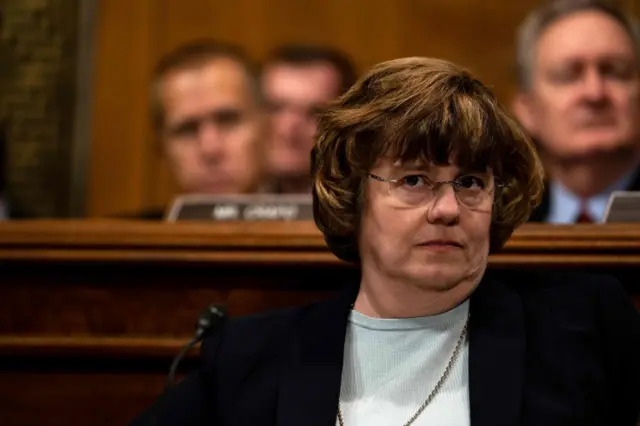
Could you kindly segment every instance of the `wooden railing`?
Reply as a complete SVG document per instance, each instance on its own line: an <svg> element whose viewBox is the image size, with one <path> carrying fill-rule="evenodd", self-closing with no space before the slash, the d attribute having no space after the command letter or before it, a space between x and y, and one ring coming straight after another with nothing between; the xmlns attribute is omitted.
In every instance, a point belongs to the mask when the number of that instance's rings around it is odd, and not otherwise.
<svg viewBox="0 0 640 426"><path fill-rule="evenodd" d="M43 221L0 223L0 260L16 260L70 262L132 262L136 263L171 262L186 262L313 263L338 263L326 246L320 233L311 222L237 222L164 224L160 223L94 220L96 221ZM634 264L640 261L640 225L590 225L556 226L526 224L516 231L501 253L492 256L491 263L498 266L513 264L534 264L541 266L564 264L589 264L593 262L615 265Z"/></svg>

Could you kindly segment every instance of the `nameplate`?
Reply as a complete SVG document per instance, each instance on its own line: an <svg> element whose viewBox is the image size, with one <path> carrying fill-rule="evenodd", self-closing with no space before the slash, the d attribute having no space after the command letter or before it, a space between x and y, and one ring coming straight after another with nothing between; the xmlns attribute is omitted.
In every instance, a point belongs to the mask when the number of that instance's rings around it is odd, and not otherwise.
<svg viewBox="0 0 640 426"><path fill-rule="evenodd" d="M174 201L165 218L167 222L184 221L306 221L313 220L312 198L310 194L291 195L285 194L257 194L253 195L231 195L227 196L205 195L186 195L177 197Z"/></svg>
<svg viewBox="0 0 640 426"><path fill-rule="evenodd" d="M610 196L603 220L604 223L636 223L640 222L640 191L615 191Z"/></svg>

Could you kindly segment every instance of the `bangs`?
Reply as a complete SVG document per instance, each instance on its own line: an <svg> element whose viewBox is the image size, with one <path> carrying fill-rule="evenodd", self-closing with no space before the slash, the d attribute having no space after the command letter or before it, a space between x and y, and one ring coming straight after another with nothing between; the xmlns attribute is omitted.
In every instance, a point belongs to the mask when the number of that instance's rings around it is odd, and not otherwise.
<svg viewBox="0 0 640 426"><path fill-rule="evenodd" d="M483 101L481 97L474 97L457 92L428 111L422 111L418 108L395 117L383 132L384 136L375 145L375 150L379 157L386 157L402 164L447 166L454 165L467 172L486 172L489 168L498 176L503 177L501 164L509 155L504 148L514 146L511 142L513 136L500 113L489 103Z"/></svg>

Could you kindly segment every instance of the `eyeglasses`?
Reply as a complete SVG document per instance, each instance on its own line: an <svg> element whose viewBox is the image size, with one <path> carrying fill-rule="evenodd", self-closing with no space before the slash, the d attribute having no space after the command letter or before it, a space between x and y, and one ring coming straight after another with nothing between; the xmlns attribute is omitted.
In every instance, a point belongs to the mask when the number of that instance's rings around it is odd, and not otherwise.
<svg viewBox="0 0 640 426"><path fill-rule="evenodd" d="M379 181L389 183L391 195L401 204L408 207L422 206L432 201L435 197L438 189L445 184L450 184L454 190L457 200L463 205L470 208L493 204L499 197L502 190L508 186L498 178L493 176L480 174L469 174L461 176L452 181L432 181L427 176L416 174L408 175L401 178L385 178L369 173L368 176Z"/></svg>

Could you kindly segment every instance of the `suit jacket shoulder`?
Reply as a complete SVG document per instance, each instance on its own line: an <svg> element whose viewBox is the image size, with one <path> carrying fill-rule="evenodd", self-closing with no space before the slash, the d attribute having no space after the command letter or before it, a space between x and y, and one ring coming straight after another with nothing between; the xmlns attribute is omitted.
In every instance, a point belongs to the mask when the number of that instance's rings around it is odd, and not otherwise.
<svg viewBox="0 0 640 426"><path fill-rule="evenodd" d="M505 276L509 286L520 295L525 319L525 326L528 343L527 356L534 360L531 365L539 370L539 377L554 377L559 398L569 395L575 398L583 392L586 411L586 404L609 404L593 412L604 417L589 419L595 424L616 424L635 425L640 412L640 314L619 281L609 275L563 270L543 271L516 271ZM584 389L594 390L585 394Z"/></svg>
<svg viewBox="0 0 640 426"><path fill-rule="evenodd" d="M545 297L561 298L562 302L567 302L567 298L584 302L588 300L594 301L597 294L601 291L608 291L621 285L611 274L587 272L579 270L563 269L525 269L519 269L495 271L493 277L508 286L520 295L523 299Z"/></svg>
<svg viewBox="0 0 640 426"><path fill-rule="evenodd" d="M276 376L290 346L291 334L307 315L311 315L321 306L330 302L325 301L299 307L281 309L235 318L225 322L223 326L205 338L201 345L200 368L186 377L178 384L166 390L150 407L131 422L130 426L202 426L228 423L227 414L232 412L239 395L256 388L260 391L251 400L258 405L274 405L278 380ZM250 375L253 386L245 386ZM270 364L273 368L264 368L265 364ZM261 373L255 374L262 366Z"/></svg>
<svg viewBox="0 0 640 426"><path fill-rule="evenodd" d="M263 313L232 319L215 335L207 338L203 342L201 348L202 357L207 370L214 373L218 380L232 383L247 373L249 369L263 358L270 355L274 356L286 343L295 327L297 320L310 307L299 307L268 311Z"/></svg>
<svg viewBox="0 0 640 426"><path fill-rule="evenodd" d="M632 333L638 333L640 326L640 316L620 281L611 275L560 269L542 270L517 270L504 272L499 279L517 293L522 302L526 318L532 322L548 316L554 316L556 326L564 321L572 322L579 318L589 322L603 332L617 333L620 329ZM624 324L619 323L622 319L626 320Z"/></svg>

